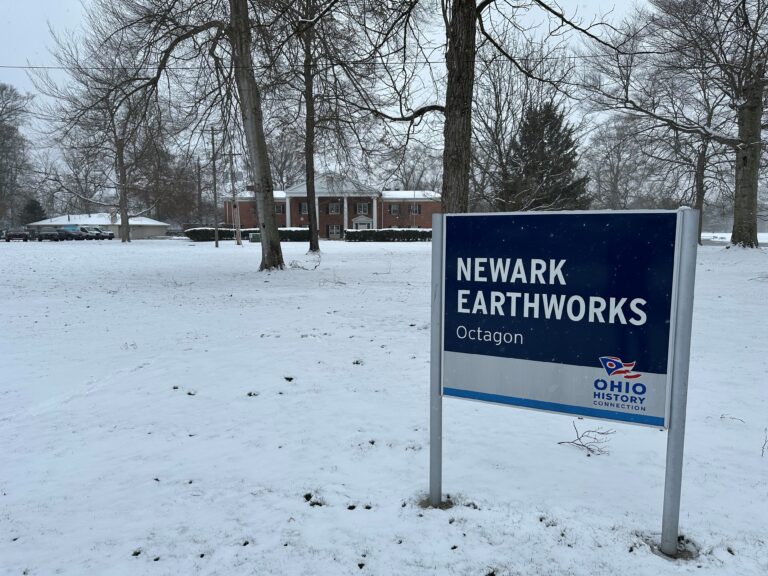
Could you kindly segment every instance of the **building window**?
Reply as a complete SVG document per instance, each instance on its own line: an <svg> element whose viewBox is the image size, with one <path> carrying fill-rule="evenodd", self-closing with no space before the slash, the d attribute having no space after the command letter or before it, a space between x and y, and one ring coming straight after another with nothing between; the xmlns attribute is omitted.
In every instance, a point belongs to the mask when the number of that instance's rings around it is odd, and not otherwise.
<svg viewBox="0 0 768 576"><path fill-rule="evenodd" d="M308 203L306 202L300 202L300 204L299 208L300 214L304 214L304 215L308 214Z"/></svg>
<svg viewBox="0 0 768 576"><path fill-rule="evenodd" d="M400 212L400 205L398 204L389 204L388 207L388 213L391 215L395 216L399 216Z"/></svg>
<svg viewBox="0 0 768 576"><path fill-rule="evenodd" d="M410 204L409 209L409 214L414 215L422 214L421 213L421 204Z"/></svg>
<svg viewBox="0 0 768 576"><path fill-rule="evenodd" d="M337 202L333 202L328 204L328 214L339 214L340 212L340 204Z"/></svg>
<svg viewBox="0 0 768 576"><path fill-rule="evenodd" d="M285 204L279 203L275 203L274 206L275 210L275 214L284 214L285 212Z"/></svg>
<svg viewBox="0 0 768 576"><path fill-rule="evenodd" d="M357 209L356 213L359 215L367 215L368 213L368 207L369 207L368 203L357 203Z"/></svg>
<svg viewBox="0 0 768 576"><path fill-rule="evenodd" d="M337 239L341 238L341 229L340 225L336 224L327 225L327 235L329 239Z"/></svg>

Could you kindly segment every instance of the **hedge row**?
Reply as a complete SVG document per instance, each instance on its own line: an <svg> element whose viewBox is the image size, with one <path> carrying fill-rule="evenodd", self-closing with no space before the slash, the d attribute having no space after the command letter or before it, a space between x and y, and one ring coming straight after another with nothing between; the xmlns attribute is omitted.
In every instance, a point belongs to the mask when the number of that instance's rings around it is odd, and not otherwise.
<svg viewBox="0 0 768 576"><path fill-rule="evenodd" d="M430 241L432 237L432 229L391 228L387 229L367 230L345 230L345 240L349 242L401 242ZM278 230L281 241L309 242L309 230L305 228L279 228ZM207 242L214 241L214 228L204 227L186 229L184 233L190 239L197 242ZM232 240L235 236L235 230L230 228L219 228L219 240ZM250 233L260 233L260 229L244 228L241 232L243 240L248 241Z"/></svg>
<svg viewBox="0 0 768 576"><path fill-rule="evenodd" d="M426 241L431 241L432 235L432 229L391 228L386 229L352 230L345 230L345 240L349 242L403 242Z"/></svg>
<svg viewBox="0 0 768 576"><path fill-rule="evenodd" d="M302 228L279 228L278 230L281 241L309 241L309 230ZM184 233L190 239L197 242L205 242L214 241L215 237L215 228L203 227L187 229ZM235 238L235 230L230 228L219 228L219 240L231 240ZM248 241L250 233L260 233L259 228L242 228L241 235L244 241Z"/></svg>
<svg viewBox="0 0 768 576"><path fill-rule="evenodd" d="M308 228L279 228L278 230L281 241L309 242L310 237Z"/></svg>

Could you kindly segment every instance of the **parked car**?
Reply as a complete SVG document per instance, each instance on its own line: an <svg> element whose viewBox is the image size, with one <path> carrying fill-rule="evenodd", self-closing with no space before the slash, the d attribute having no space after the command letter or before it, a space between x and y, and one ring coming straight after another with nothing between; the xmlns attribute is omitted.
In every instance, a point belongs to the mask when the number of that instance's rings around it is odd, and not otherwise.
<svg viewBox="0 0 768 576"><path fill-rule="evenodd" d="M86 240L90 240L101 239L99 238L98 238L96 233L90 230L89 228L81 226L79 230L83 235Z"/></svg>
<svg viewBox="0 0 768 576"><path fill-rule="evenodd" d="M9 242L12 240L21 240L25 242L29 241L30 235L28 231L24 229L13 229L5 232L5 241Z"/></svg>
<svg viewBox="0 0 768 576"><path fill-rule="evenodd" d="M78 226L66 226L59 228L65 235L65 240L85 240L85 236L80 230Z"/></svg>
<svg viewBox="0 0 768 576"><path fill-rule="evenodd" d="M45 227L41 228L37 235L37 240L40 241L47 240L52 241L56 241L65 240L65 233L57 228L51 227Z"/></svg>
<svg viewBox="0 0 768 576"><path fill-rule="evenodd" d="M114 233L111 231L99 228L100 227L90 227L90 229L97 232L101 234L102 238L110 240L114 238Z"/></svg>
<svg viewBox="0 0 768 576"><path fill-rule="evenodd" d="M74 234L69 230L61 228L58 228L57 231L59 232L60 236L60 240L74 240Z"/></svg>

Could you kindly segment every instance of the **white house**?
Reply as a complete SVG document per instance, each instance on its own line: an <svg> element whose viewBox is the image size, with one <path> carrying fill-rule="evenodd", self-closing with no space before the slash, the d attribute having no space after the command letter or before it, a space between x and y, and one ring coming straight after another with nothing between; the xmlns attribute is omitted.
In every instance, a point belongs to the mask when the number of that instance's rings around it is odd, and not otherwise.
<svg viewBox="0 0 768 576"><path fill-rule="evenodd" d="M374 188L363 184L351 177L339 174L318 172L315 177L315 208L318 215L322 213L339 217L337 221L330 222L320 226L321 236L340 237L340 231L345 228L363 229L376 228L379 192ZM304 181L285 189L285 210L287 227L308 227L307 187ZM322 233L326 228L331 231L326 234Z"/></svg>
<svg viewBox="0 0 768 576"><path fill-rule="evenodd" d="M96 226L103 230L113 231L117 239L119 235L119 229L121 221L119 215L113 215L109 213L94 213L92 214L79 214L59 216L28 224L28 228L37 231L44 227L59 227L73 225L89 227ZM165 236L169 227L169 224L145 217L130 217L129 222L131 239L144 239L159 236Z"/></svg>

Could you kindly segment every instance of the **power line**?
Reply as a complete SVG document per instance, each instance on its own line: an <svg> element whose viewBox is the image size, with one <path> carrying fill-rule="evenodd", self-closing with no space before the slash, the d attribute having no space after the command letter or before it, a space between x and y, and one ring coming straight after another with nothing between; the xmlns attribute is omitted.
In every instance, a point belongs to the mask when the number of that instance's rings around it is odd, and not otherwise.
<svg viewBox="0 0 768 576"><path fill-rule="evenodd" d="M74 71L78 70L97 71L117 71L126 70L126 67L108 66L65 66L43 65L22 65L0 64L0 69L27 70ZM352 65L356 64L365 65L383 65L419 64L428 65L445 64L446 60L442 59L430 60L398 60L386 63L380 60L370 61L360 60L336 61L335 64L341 64ZM529 60L533 62L550 61L604 59L605 55L595 55L585 54L583 55L541 56L515 56L514 59L522 61ZM209 69L211 66L167 66L163 69L170 71L179 71L188 70L192 71ZM254 70L266 70L274 66L253 66ZM303 64L290 64L289 68L303 69ZM143 67L134 71L149 71L155 69L150 67Z"/></svg>

